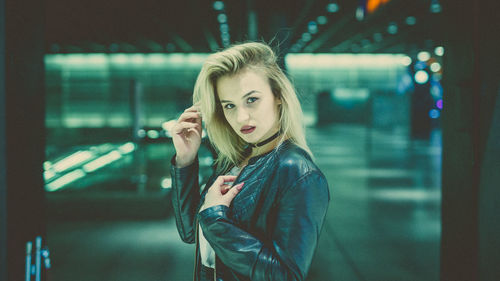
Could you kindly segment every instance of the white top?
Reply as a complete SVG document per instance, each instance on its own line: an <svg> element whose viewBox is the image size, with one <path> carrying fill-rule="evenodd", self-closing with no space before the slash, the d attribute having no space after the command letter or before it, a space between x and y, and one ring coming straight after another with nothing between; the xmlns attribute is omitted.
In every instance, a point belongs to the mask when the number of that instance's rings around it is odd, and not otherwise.
<svg viewBox="0 0 500 281"><path fill-rule="evenodd" d="M199 244L201 260L202 264L207 267L215 268L215 253L213 249L205 238L201 227L197 227L199 228ZM237 176L241 170L238 166L234 166L229 172L228 175L230 175ZM200 211L204 209L204 203L200 209Z"/></svg>

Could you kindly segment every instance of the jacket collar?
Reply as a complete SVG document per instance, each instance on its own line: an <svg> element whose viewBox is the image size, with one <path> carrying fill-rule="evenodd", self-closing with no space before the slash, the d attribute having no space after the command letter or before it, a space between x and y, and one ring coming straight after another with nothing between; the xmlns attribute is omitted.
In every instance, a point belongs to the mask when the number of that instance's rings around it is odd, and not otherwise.
<svg viewBox="0 0 500 281"><path fill-rule="evenodd" d="M268 152L252 157L248 160L248 165L252 165L256 163L257 161L262 160L268 159L273 157L277 154L274 152L276 152L283 148L287 146L291 143L289 139L287 139L283 141L283 143L276 148L273 149Z"/></svg>

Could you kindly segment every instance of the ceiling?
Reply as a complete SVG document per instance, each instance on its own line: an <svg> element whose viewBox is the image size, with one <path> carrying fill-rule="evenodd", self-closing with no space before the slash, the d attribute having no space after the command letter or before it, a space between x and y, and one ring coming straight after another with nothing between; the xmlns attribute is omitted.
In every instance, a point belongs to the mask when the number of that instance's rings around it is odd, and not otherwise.
<svg viewBox="0 0 500 281"><path fill-rule="evenodd" d="M126 53L213 52L230 43L252 40L262 40L278 46L282 53L294 52L321 53L404 53L411 54L424 49L431 49L440 44L441 29L440 20L443 14L430 11L431 4L436 4L438 0L420 0L416 1L394 0L378 0L384 3L374 12L365 14L363 18L355 18L359 3L372 0L227 0L223 1L203 0L180 0L176 1L156 0L46 0L46 53ZM223 35L221 31L228 30L228 35Z"/></svg>

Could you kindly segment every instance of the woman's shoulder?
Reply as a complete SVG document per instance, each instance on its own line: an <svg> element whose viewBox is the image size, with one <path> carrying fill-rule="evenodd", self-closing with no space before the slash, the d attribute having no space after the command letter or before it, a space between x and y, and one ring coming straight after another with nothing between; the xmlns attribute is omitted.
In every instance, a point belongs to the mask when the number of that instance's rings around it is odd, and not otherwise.
<svg viewBox="0 0 500 281"><path fill-rule="evenodd" d="M312 173L318 173L322 174L320 170L314 162L308 152L299 146L294 143L288 142L279 151L276 158L277 163L277 169L278 173L282 174L286 174L288 178L296 180L305 175Z"/></svg>
<svg viewBox="0 0 500 281"><path fill-rule="evenodd" d="M305 194L302 192L309 192L311 187L317 192L314 194L321 194L325 195L325 198L329 198L329 187L325 176L306 151L297 145L292 143L281 149L277 156L277 164L276 175L279 183L278 188L278 193L282 195L293 189L298 194Z"/></svg>

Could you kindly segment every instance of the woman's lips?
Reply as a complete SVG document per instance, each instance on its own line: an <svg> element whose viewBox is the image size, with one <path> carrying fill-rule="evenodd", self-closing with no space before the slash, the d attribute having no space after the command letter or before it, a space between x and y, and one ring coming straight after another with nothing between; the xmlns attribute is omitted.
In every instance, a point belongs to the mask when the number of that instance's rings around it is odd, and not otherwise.
<svg viewBox="0 0 500 281"><path fill-rule="evenodd" d="M243 127L242 127L240 131L244 134L248 134L253 132L254 131L256 127L250 126L245 126Z"/></svg>

